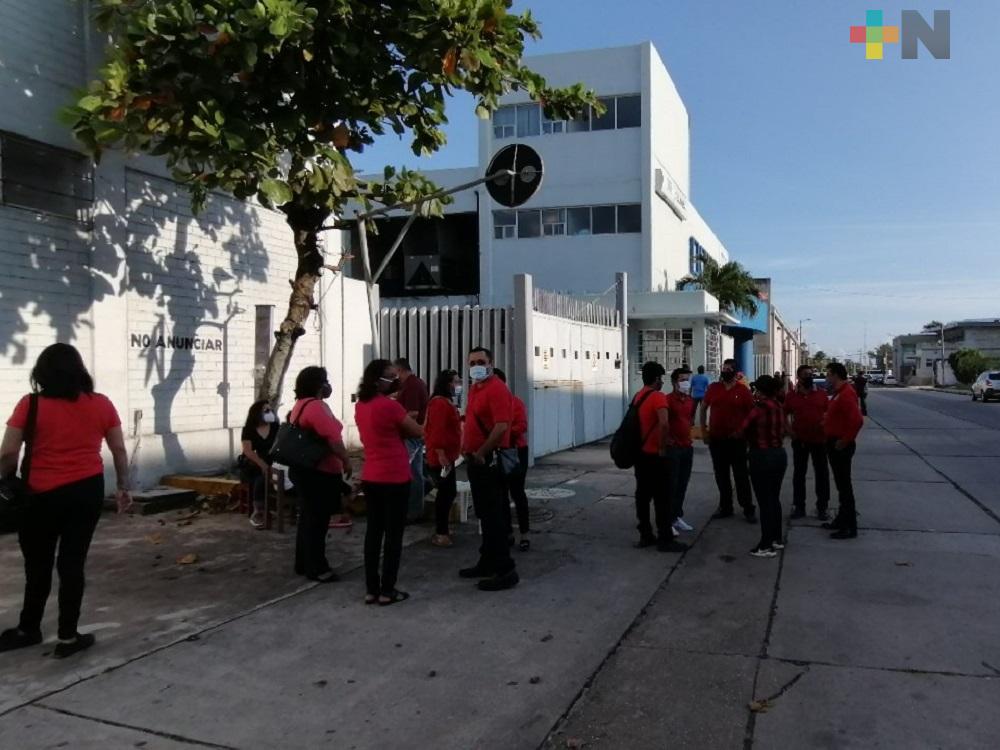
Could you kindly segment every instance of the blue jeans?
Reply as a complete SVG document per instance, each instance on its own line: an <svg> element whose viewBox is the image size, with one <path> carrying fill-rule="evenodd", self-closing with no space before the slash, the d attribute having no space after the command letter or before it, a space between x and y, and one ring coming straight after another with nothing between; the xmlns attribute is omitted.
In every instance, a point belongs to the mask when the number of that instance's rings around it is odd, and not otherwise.
<svg viewBox="0 0 1000 750"><path fill-rule="evenodd" d="M693 446L683 447L672 446L667 448L666 456L668 472L668 497L670 502L671 512L675 518L683 518L683 505L693 466Z"/></svg>

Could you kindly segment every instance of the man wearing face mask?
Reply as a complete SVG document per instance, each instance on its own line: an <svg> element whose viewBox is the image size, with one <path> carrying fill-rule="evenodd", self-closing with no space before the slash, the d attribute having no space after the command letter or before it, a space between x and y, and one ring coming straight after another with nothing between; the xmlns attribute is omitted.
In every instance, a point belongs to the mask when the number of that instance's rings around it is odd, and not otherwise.
<svg viewBox="0 0 1000 750"><path fill-rule="evenodd" d="M515 564L509 553L506 529L506 517L502 503L507 502L504 481L495 453L498 449L509 447L510 429L513 419L513 399L507 386L493 374L493 353L483 347L475 347L468 355L469 376L472 384L469 390L464 426L462 451L466 458L468 476L475 512L481 523L482 535L479 560L474 566L460 570L459 575L465 578L479 578L478 589L485 591L497 591L514 587L519 581Z"/></svg>
<svg viewBox="0 0 1000 750"><path fill-rule="evenodd" d="M828 405L828 398L825 391L814 388L813 382L814 376L812 368L808 365L801 365L796 372L797 382L796 389L786 394L784 407L788 423L787 430L792 437L793 459L793 505L792 520L805 517L806 473L811 459L815 477L816 509L819 520L828 520L828 507L830 494L829 471L827 460L823 421Z"/></svg>
<svg viewBox="0 0 1000 750"><path fill-rule="evenodd" d="M420 377L413 372L408 359L401 357L393 361L398 373L398 386L395 390L398 403L406 410L408 415L418 424L424 426L426 419L426 413L429 397L427 385ZM411 466L411 480L407 515L410 522L418 522L423 515L425 491L424 476L424 441L419 438L407 438L406 444Z"/></svg>
<svg viewBox="0 0 1000 750"><path fill-rule="evenodd" d="M671 374L672 391L667 397L667 407L669 430L666 452L668 475L668 493L674 530L678 532L688 532L694 529L683 519L683 505L692 470L693 460L693 447L691 435L694 411L691 394L692 389L691 372L686 366L674 370Z"/></svg>
<svg viewBox="0 0 1000 750"><path fill-rule="evenodd" d="M712 518L717 519L733 516L733 489L730 472L736 485L736 496L748 523L756 523L755 507L752 499L748 468L748 445L746 439L739 434L743 424L753 407L753 397L750 389L736 382L736 363L734 359L728 359L723 362L720 381L710 385L700 408L699 421L705 443L709 445L715 477L720 496L719 506ZM706 420L710 411L710 418L706 429Z"/></svg>

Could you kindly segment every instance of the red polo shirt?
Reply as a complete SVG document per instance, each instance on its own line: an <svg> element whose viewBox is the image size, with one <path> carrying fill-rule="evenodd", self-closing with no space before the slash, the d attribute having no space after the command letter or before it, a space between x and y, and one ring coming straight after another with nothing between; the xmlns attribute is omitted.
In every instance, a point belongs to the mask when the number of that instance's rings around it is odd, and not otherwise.
<svg viewBox="0 0 1000 750"><path fill-rule="evenodd" d="M806 443L822 443L825 439L823 427L823 419L828 407L829 399L824 390L814 388L804 392L796 390L788 393L785 398L784 406L785 410L793 419L793 427L796 439Z"/></svg>
<svg viewBox="0 0 1000 750"><path fill-rule="evenodd" d="M711 438L730 438L735 436L741 429L754 404L753 396L749 388L738 383L733 384L728 390L722 382L715 382L710 385L706 393L703 404L709 409L709 433Z"/></svg>
<svg viewBox="0 0 1000 750"><path fill-rule="evenodd" d="M513 396L513 421L511 427L511 439L512 447L520 448L528 446L528 438L527 440L528 427L526 407L523 401L519 397Z"/></svg>
<svg viewBox="0 0 1000 750"><path fill-rule="evenodd" d="M831 399L823 422L824 432L828 439L841 440L847 443L854 442L864 422L860 408L858 396L851 384L844 382Z"/></svg>
<svg viewBox="0 0 1000 750"><path fill-rule="evenodd" d="M667 396L667 403L669 422L669 429L672 447L692 447L691 431L693 419L693 399L689 396L677 392L673 392Z"/></svg>
<svg viewBox="0 0 1000 750"><path fill-rule="evenodd" d="M461 423L458 411L454 404L447 398L440 396L436 396L430 399L427 410L427 420L425 430L426 457L428 465L436 468L440 466L437 454L438 449L443 451L448 460L453 462L459 457L461 441Z"/></svg>
<svg viewBox="0 0 1000 750"><path fill-rule="evenodd" d="M667 396L660 391L654 390L648 386L644 386L634 397L632 403L638 403L642 401L638 412L641 436L643 440L642 451L647 454L658 454L660 447L660 432L658 411L667 407Z"/></svg>
<svg viewBox="0 0 1000 750"><path fill-rule="evenodd" d="M512 396L506 384L496 377L492 375L485 380L470 386L463 439L463 453L474 453L482 447L495 425L499 423L506 423L510 426L513 421L513 403ZM509 447L510 435L509 430L496 447L500 448Z"/></svg>

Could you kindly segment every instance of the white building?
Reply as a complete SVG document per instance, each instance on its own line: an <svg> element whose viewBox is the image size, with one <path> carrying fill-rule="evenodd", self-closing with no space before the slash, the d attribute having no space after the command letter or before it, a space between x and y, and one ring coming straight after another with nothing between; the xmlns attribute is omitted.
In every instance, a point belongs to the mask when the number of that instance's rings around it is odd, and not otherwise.
<svg viewBox="0 0 1000 750"><path fill-rule="evenodd" d="M690 200L690 120L684 104L655 48L649 42L631 46L530 57L525 63L557 87L582 82L596 92L607 109L601 116L591 110L570 121L549 121L523 91L506 96L491 119L479 125L479 165L465 169L427 172L427 176L448 188L482 177L494 153L510 143L527 144L541 155L545 167L542 185L527 203L512 211L494 203L483 186L458 194L444 221L418 220L388 270L382 294L389 304L454 302L509 305L512 276L528 272L538 287L598 299L608 296L616 272L626 271L633 304L629 304L631 370L635 377L643 359L658 358L668 369L684 363L717 371L722 354L733 346L722 333L722 326L739 327L740 321L698 295L675 295L677 281L698 270L705 255L725 264L730 255ZM373 245L373 263L377 266L403 221L395 217ZM744 370L753 371L751 348L746 347ZM747 328L743 340L749 342L753 332Z"/></svg>
<svg viewBox="0 0 1000 750"><path fill-rule="evenodd" d="M239 449L239 433L273 340L272 332L285 311L297 259L283 215L221 195L213 196L202 216L193 217L186 192L171 180L161 163L152 159L126 160L119 154L109 153L96 168L55 117L99 63L100 41L87 35L87 4L52 0L6 0L0 7L0 228L0 409L10 410L29 387L29 371L42 348L58 340L78 347L100 390L112 399L121 415L141 484L151 484L166 472L210 470L229 465ZM348 392L354 390L370 338L366 327L346 325L344 309L364 309L363 284L327 275L321 283L320 308L307 324L308 332L298 342L282 402L289 405L295 372L307 364L328 364L335 385L334 412L349 418L354 412Z"/></svg>

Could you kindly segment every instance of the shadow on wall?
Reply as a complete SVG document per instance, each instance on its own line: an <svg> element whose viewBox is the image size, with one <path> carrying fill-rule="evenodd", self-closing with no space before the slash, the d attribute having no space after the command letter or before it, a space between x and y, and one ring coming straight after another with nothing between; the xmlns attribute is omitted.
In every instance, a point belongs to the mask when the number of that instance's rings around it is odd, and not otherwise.
<svg viewBox="0 0 1000 750"><path fill-rule="evenodd" d="M230 390L230 322L247 310L240 303L242 281L267 282L268 256L253 209L233 199L213 194L198 218L191 214L186 191L171 181L132 172L128 178L128 289L151 301L156 313L150 332L151 343L165 338L167 346L145 345L138 354L145 359L144 386L150 389L153 403L153 433L162 436L165 463L175 470L189 463L178 436L177 409L183 389L202 405L199 390L213 386L194 377L199 351L193 344L206 339L205 328L218 331L222 346L210 356L221 357L219 379L214 385L216 408L197 417L203 424L200 429L231 428L229 410ZM215 264L207 274L206 259L224 258L225 266ZM235 455L231 436L227 455Z"/></svg>

